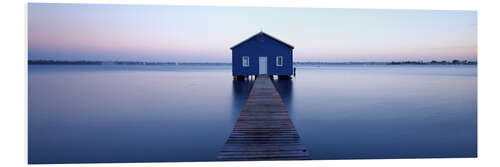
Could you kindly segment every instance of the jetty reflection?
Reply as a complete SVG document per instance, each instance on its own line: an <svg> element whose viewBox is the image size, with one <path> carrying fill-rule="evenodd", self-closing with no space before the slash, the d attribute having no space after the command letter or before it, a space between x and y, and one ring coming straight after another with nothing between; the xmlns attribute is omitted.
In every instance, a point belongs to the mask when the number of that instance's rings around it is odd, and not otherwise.
<svg viewBox="0 0 500 167"><path fill-rule="evenodd" d="M281 97L283 102L287 108L288 110L289 115L293 118L294 117L292 108L293 110L293 79L276 79L272 80L274 84Z"/></svg>
<svg viewBox="0 0 500 167"><path fill-rule="evenodd" d="M239 116L239 115L247 100L255 80L253 79L238 80L234 79L233 82L232 86L233 90L232 97L233 95L232 102L232 118L233 122L237 122L236 121Z"/></svg>

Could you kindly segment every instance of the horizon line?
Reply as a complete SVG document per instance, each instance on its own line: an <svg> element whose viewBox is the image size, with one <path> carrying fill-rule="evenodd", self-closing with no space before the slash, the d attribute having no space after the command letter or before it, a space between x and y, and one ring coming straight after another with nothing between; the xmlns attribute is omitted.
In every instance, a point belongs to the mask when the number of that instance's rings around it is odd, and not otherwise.
<svg viewBox="0 0 500 167"><path fill-rule="evenodd" d="M204 65L202 64L211 65L232 65L232 62L162 62L140 61L88 61L84 60L74 61L45 60L28 60L26 64L31 65L92 65L191 65ZM324 62L320 61L298 62L293 62L293 65L322 65L320 64L327 65L389 65L447 65L451 64L470 65L477 65L478 63L477 61L459 60L456 59L451 61L438 61L434 60L428 61L399 61L377 62L372 61L346 62Z"/></svg>
<svg viewBox="0 0 500 167"><path fill-rule="evenodd" d="M44 61L65 62L122 62L153 63L233 63L231 62L205 62L183 61L153 61L125 60L68 60L46 59L37 59L35 60L29 59L26 61L40 61L38 62ZM477 62L477 60L457 59L454 59L450 60L426 60L428 61L420 60L404 60L394 61L396 60L388 61L293 61L293 63L382 63L401 62L433 62L431 61L441 62L445 61L446 62L451 62L455 60L462 61L473 62Z"/></svg>

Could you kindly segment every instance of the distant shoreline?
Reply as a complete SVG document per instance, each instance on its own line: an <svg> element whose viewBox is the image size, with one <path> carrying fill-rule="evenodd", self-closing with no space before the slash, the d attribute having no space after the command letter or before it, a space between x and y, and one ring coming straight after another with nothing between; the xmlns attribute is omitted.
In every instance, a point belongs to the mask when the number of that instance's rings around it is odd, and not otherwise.
<svg viewBox="0 0 500 167"><path fill-rule="evenodd" d="M132 61L71 61L49 60L28 60L28 65L170 65L168 66L177 65L230 65L233 63L223 63L213 62L215 63L207 62L154 62ZM477 65L477 61L457 60L451 61L430 61L426 62L422 61L403 61L381 62L294 62L294 65Z"/></svg>

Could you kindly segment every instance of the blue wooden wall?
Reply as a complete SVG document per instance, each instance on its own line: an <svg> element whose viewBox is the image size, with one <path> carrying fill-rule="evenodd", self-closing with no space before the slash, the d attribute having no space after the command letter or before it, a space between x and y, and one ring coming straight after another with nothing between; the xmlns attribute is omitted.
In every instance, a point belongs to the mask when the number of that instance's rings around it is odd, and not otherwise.
<svg viewBox="0 0 500 167"><path fill-rule="evenodd" d="M268 75L287 75L289 76L293 74L293 47L275 39L262 31L243 42L237 45L232 48L232 68L233 76L259 75L259 57L263 56L267 57L267 71ZM244 56L249 56L250 62L249 67L243 67L242 64L243 63L242 58ZM276 66L276 56L283 56L283 66Z"/></svg>

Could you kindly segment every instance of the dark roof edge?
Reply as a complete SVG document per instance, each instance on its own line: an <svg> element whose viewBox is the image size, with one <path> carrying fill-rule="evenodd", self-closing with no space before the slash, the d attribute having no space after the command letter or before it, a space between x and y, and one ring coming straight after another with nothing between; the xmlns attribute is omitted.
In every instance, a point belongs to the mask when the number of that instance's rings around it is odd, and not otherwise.
<svg viewBox="0 0 500 167"><path fill-rule="evenodd" d="M294 49L294 46L293 46L278 39L266 33L261 31L261 32L258 33L252 36L237 44L231 47L230 49L232 49L246 42L247 41L248 41L256 36L261 34L265 35L274 40L278 41L278 42L283 44L293 49Z"/></svg>

